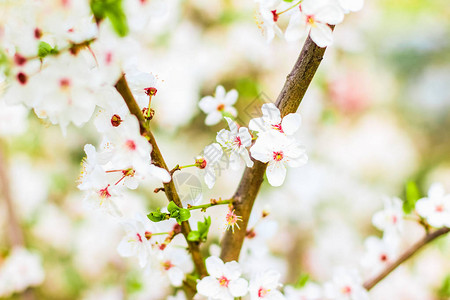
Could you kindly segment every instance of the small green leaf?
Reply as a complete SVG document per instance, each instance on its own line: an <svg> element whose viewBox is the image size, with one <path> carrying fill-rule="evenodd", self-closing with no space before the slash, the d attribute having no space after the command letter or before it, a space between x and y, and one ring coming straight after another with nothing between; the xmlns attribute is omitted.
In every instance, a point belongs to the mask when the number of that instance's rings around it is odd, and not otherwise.
<svg viewBox="0 0 450 300"><path fill-rule="evenodd" d="M43 41L40 41L38 45L38 56L39 58L43 58L51 54L57 54L58 52L59 51L55 48L51 48L53 47L47 43Z"/></svg>
<svg viewBox="0 0 450 300"><path fill-rule="evenodd" d="M309 280L310 278L309 274L304 273L306 274L301 274L295 285L295 287L299 289L300 288L304 287Z"/></svg>
<svg viewBox="0 0 450 300"><path fill-rule="evenodd" d="M172 201L168 204L167 209L171 214L174 212L179 210L179 207Z"/></svg>
<svg viewBox="0 0 450 300"><path fill-rule="evenodd" d="M179 218L177 219L178 223L180 223L184 221L186 221L190 218L191 214L189 210L187 209L181 208L179 211Z"/></svg>
<svg viewBox="0 0 450 300"><path fill-rule="evenodd" d="M126 16L123 9L122 0L91 0L90 4L91 10L97 22L99 22L104 19L109 19L113 28L118 35L122 37L127 35L129 31Z"/></svg>
<svg viewBox="0 0 450 300"><path fill-rule="evenodd" d="M206 241L209 230L211 223L211 218L209 215L208 218L204 217L204 222L198 222L198 229L200 236L201 241Z"/></svg>
<svg viewBox="0 0 450 300"><path fill-rule="evenodd" d="M421 195L416 183L412 181L410 181L406 184L405 189L405 200L403 203L403 209L405 213L406 214L410 214L415 208L416 203L421 197Z"/></svg>
<svg viewBox="0 0 450 300"><path fill-rule="evenodd" d="M193 231L189 232L189 233L187 237L188 241L199 241L200 239L200 233L197 231Z"/></svg>
<svg viewBox="0 0 450 300"><path fill-rule="evenodd" d="M450 297L450 274L445 277L441 286L439 290L438 291L438 295L443 299L449 299Z"/></svg>
<svg viewBox="0 0 450 300"><path fill-rule="evenodd" d="M164 213L161 212L159 208L156 211L150 212L147 216L151 221L155 222L159 222L167 219L168 214Z"/></svg>

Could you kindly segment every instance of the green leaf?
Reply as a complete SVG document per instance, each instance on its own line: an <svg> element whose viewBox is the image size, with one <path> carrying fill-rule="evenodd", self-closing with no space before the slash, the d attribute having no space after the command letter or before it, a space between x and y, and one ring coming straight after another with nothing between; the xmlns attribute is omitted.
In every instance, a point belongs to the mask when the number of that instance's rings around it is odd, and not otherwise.
<svg viewBox="0 0 450 300"><path fill-rule="evenodd" d="M204 222L198 222L198 230L200 234L200 238L203 242L206 241L209 230L211 223L211 218L209 215L208 218L204 217Z"/></svg>
<svg viewBox="0 0 450 300"><path fill-rule="evenodd" d="M167 209L171 214L174 212L179 210L179 207L172 201L168 204Z"/></svg>
<svg viewBox="0 0 450 300"><path fill-rule="evenodd" d="M187 237L188 241L199 241L200 239L200 233L197 231L193 231L189 232L189 233Z"/></svg>
<svg viewBox="0 0 450 300"><path fill-rule="evenodd" d="M127 20L123 9L122 0L91 0L90 4L91 10L97 22L99 22L104 19L108 19L111 23L113 28L118 35L122 37L127 35L129 31Z"/></svg>
<svg viewBox="0 0 450 300"><path fill-rule="evenodd" d="M438 295L443 299L447 299L450 298L450 274L444 278L442 285L438 291Z"/></svg>
<svg viewBox="0 0 450 300"><path fill-rule="evenodd" d="M180 222L186 221L190 218L191 214L189 210L188 209L180 208L179 213L179 218L177 218L178 223L182 223Z"/></svg>
<svg viewBox="0 0 450 300"><path fill-rule="evenodd" d="M43 41L40 41L38 45L38 57L42 59L48 55L53 54L58 54L58 50L56 48L52 48L52 46L47 43Z"/></svg>
<svg viewBox="0 0 450 300"><path fill-rule="evenodd" d="M304 273L306 274L301 274L295 285L295 287L299 289L300 288L304 287L309 280L310 278L309 274Z"/></svg>
<svg viewBox="0 0 450 300"><path fill-rule="evenodd" d="M159 222L167 219L168 214L164 213L161 212L159 207L156 211L150 212L147 216L151 221L155 222Z"/></svg>
<svg viewBox="0 0 450 300"><path fill-rule="evenodd" d="M410 214L415 208L416 202L421 198L421 194L418 187L416 183L412 181L410 181L406 184L405 189L405 200L403 203L403 210L406 214Z"/></svg>

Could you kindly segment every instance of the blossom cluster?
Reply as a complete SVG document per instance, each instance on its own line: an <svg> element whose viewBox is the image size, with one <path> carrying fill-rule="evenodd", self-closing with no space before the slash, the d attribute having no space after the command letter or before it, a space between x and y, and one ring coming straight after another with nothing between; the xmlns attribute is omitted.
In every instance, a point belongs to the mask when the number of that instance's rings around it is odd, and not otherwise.
<svg viewBox="0 0 450 300"><path fill-rule="evenodd" d="M358 11L363 7L364 0L307 0L293 1L271 0L254 0L258 3L259 8L258 10L259 24L268 43L273 39L275 35L283 36L283 33L279 26L279 20L281 15L285 14L289 15L289 23L284 33L284 38L289 41L297 41L309 33L312 40L320 47L326 47L332 44L333 40L332 33L332 26L339 24L344 20L344 15L350 12Z"/></svg>
<svg viewBox="0 0 450 300"><path fill-rule="evenodd" d="M45 275L40 256L37 254L31 252L24 248L15 247L0 267L0 297L8 297L17 292L21 292L25 290L29 287L38 286L44 281Z"/></svg>
<svg viewBox="0 0 450 300"><path fill-rule="evenodd" d="M253 167L253 162L249 156L249 151L253 159L268 164L266 173L268 181L272 186L281 186L286 178L286 166L293 167L298 167L305 164L308 159L304 149L294 135L301 126L301 116L295 112L282 117L279 109L272 103L263 104L261 108L263 116L249 121L249 128L241 127L223 112L227 95L232 92L234 98L238 96L232 90L226 95L222 87L218 87L215 97L209 96L202 98L198 106L207 114L205 122L208 126L211 116L218 118L223 116L227 122L230 130L223 129L218 132L216 138L217 142L205 147L204 154L205 170L204 175L205 181L210 189L215 183L215 165L223 154L227 155L231 163L231 169L237 169L244 164L248 167ZM235 101L226 103L231 111L235 111L231 104ZM255 132L253 136L249 131Z"/></svg>

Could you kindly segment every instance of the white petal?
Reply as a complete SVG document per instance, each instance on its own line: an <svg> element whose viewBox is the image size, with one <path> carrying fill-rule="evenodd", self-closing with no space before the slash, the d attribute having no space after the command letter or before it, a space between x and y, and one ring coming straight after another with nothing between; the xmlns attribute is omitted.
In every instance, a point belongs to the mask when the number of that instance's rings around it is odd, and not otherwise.
<svg viewBox="0 0 450 300"><path fill-rule="evenodd" d="M261 109L263 113L263 118L266 122L268 121L272 124L279 124L281 121L281 115L279 109L272 103L265 103L267 104L263 104Z"/></svg>
<svg viewBox="0 0 450 300"><path fill-rule="evenodd" d="M282 121L282 129L285 134L290 135L294 134L299 128L301 125L301 116L296 113L292 113L285 116Z"/></svg>
<svg viewBox="0 0 450 300"><path fill-rule="evenodd" d="M306 33L306 29L304 23L303 17L301 16L300 12L295 12L291 17L288 25L285 32L285 36L286 40L290 42L297 41L304 37Z"/></svg>
<svg viewBox="0 0 450 300"><path fill-rule="evenodd" d="M228 117L223 117L225 118L227 122L231 132L235 134L237 134L238 130L236 123L230 118Z"/></svg>
<svg viewBox="0 0 450 300"><path fill-rule="evenodd" d="M173 267L168 270L168 276L170 281L173 286L177 287L181 286L184 278L184 274L182 270L180 268L176 267Z"/></svg>
<svg viewBox="0 0 450 300"><path fill-rule="evenodd" d="M138 254L139 264L141 268L145 267L147 263L148 253L146 248L142 245L138 250Z"/></svg>
<svg viewBox="0 0 450 300"><path fill-rule="evenodd" d="M332 32L331 28L327 25L316 22L316 26L312 27L311 26L310 36L313 41L320 47L326 47L332 44L333 40Z"/></svg>
<svg viewBox="0 0 450 300"><path fill-rule="evenodd" d="M275 162L277 163L269 163L269 165L266 172L267 178L269 182L272 186L281 186L283 183L285 179L286 173L286 169L283 163L279 162Z"/></svg>
<svg viewBox="0 0 450 300"><path fill-rule="evenodd" d="M245 147L247 147L251 145L252 137L248 130L249 129L245 127L241 127L240 129L239 127L239 131L238 135L241 141L241 144Z"/></svg>
<svg viewBox="0 0 450 300"><path fill-rule="evenodd" d="M238 98L238 93L235 89L231 89L226 95L224 100L224 104L228 105L232 105L235 104Z"/></svg>
<svg viewBox="0 0 450 300"><path fill-rule="evenodd" d="M204 178L205 182L209 189L212 189L215 183L216 178L215 173L215 171L213 167L206 167L204 170Z"/></svg>
<svg viewBox="0 0 450 300"><path fill-rule="evenodd" d="M342 22L344 18L344 14L340 7L331 3L321 8L317 14L315 14L315 20L319 22L334 25L338 24Z"/></svg>
<svg viewBox="0 0 450 300"><path fill-rule="evenodd" d="M224 276L230 280L234 280L240 277L241 273L242 273L241 268L238 262L234 261L232 261L226 263L224 269Z"/></svg>
<svg viewBox="0 0 450 300"><path fill-rule="evenodd" d="M209 256L205 261L206 267L208 271L209 274L214 277L218 278L224 275L224 265L223 261L219 258L215 256Z"/></svg>
<svg viewBox="0 0 450 300"><path fill-rule="evenodd" d="M214 278L211 276L207 276L200 280L197 284L197 292L202 295L204 296L211 297L215 296L219 291L220 286L216 278Z"/></svg>
<svg viewBox="0 0 450 300"><path fill-rule="evenodd" d="M443 185L441 184L443 183L433 183L430 187L428 191L428 194L429 198L439 198L445 195L445 190Z"/></svg>
<svg viewBox="0 0 450 300"><path fill-rule="evenodd" d="M134 244L132 243L134 242L129 242L129 238L127 236L122 239L117 248L117 250L120 256L125 257L131 257L131 256L135 255L136 249Z"/></svg>
<svg viewBox="0 0 450 300"><path fill-rule="evenodd" d="M220 122L222 118L222 114L219 111L215 110L208 114L205 120L205 124L209 126L214 125Z"/></svg>
<svg viewBox="0 0 450 300"><path fill-rule="evenodd" d="M249 123L249 128L250 130L255 131L262 132L266 130L266 126L265 122L263 118L253 118L255 119L251 119Z"/></svg>
<svg viewBox="0 0 450 300"><path fill-rule="evenodd" d="M213 166L216 162L220 160L223 154L223 150L221 146L217 143L212 143L204 148L204 156L207 162L207 166L213 167Z"/></svg>
<svg viewBox="0 0 450 300"><path fill-rule="evenodd" d="M208 114L212 112L217 110L217 106L218 104L215 98L211 96L206 96L201 99L198 105L199 105L200 109L206 114Z"/></svg>
<svg viewBox="0 0 450 300"><path fill-rule="evenodd" d="M234 280L232 280L229 284L229 290L232 296L237 297L241 297L247 294L248 290L248 283L245 279L241 278Z"/></svg>
<svg viewBox="0 0 450 300"><path fill-rule="evenodd" d="M215 96L216 99L221 102L225 99L226 93L226 92L225 88L221 85L220 85L216 87Z"/></svg>
<svg viewBox="0 0 450 300"><path fill-rule="evenodd" d="M153 176L161 180L165 183L167 183L171 181L171 177L168 171L162 168L158 167L154 165L150 165L149 170Z"/></svg>

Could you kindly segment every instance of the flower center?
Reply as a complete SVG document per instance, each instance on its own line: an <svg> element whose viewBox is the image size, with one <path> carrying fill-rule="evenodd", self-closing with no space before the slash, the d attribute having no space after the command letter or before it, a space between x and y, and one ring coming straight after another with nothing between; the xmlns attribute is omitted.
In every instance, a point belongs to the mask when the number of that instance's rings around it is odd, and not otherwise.
<svg viewBox="0 0 450 300"><path fill-rule="evenodd" d="M316 25L315 20L313 15L307 15L306 18L306 23L310 25L311 26L315 27Z"/></svg>
<svg viewBox="0 0 450 300"><path fill-rule="evenodd" d="M224 104L220 104L217 106L217 110L219 111L223 111L225 109L225 105Z"/></svg>
<svg viewBox="0 0 450 300"><path fill-rule="evenodd" d="M260 287L258 291L258 297L260 297L261 298L266 296L268 292L268 290L262 287Z"/></svg>
<svg viewBox="0 0 450 300"><path fill-rule="evenodd" d="M440 213L444 211L444 207L441 203L441 205L437 205L435 209L437 213L438 212Z"/></svg>
<svg viewBox="0 0 450 300"><path fill-rule="evenodd" d="M351 294L352 290L350 286L344 286L341 290L342 294L348 295Z"/></svg>
<svg viewBox="0 0 450 300"><path fill-rule="evenodd" d="M126 143L125 142L127 148L132 151L136 150L136 143L132 140L127 140Z"/></svg>
<svg viewBox="0 0 450 300"><path fill-rule="evenodd" d="M62 78L61 80L60 78L59 84L62 90L63 89L67 89L70 85L70 80L67 78Z"/></svg>
<svg viewBox="0 0 450 300"><path fill-rule="evenodd" d="M166 261L162 263L163 267L166 271L170 269L174 266L171 262L172 261L167 260L169 261Z"/></svg>
<svg viewBox="0 0 450 300"><path fill-rule="evenodd" d="M229 280L224 276L223 276L218 279L220 287L221 286L228 287L229 281L231 280Z"/></svg>
<svg viewBox="0 0 450 300"><path fill-rule="evenodd" d="M141 236L138 232L136 235L137 235L138 241L142 243L143 241Z"/></svg>
<svg viewBox="0 0 450 300"><path fill-rule="evenodd" d="M387 255L383 253L383 254L380 255L380 259L382 262L386 262L388 259Z"/></svg>
<svg viewBox="0 0 450 300"><path fill-rule="evenodd" d="M280 161L282 160L284 156L282 151L274 151L273 154L273 159L276 161Z"/></svg>
<svg viewBox="0 0 450 300"><path fill-rule="evenodd" d="M280 123L276 125L272 125L272 129L276 130L282 133L284 133L283 129L282 128L281 123Z"/></svg>
<svg viewBox="0 0 450 300"><path fill-rule="evenodd" d="M242 144L241 138L238 136L236 137L234 142L240 147Z"/></svg>
<svg viewBox="0 0 450 300"><path fill-rule="evenodd" d="M36 39L40 39L42 36L42 32L39 28L35 28L34 31L34 36Z"/></svg>
<svg viewBox="0 0 450 300"><path fill-rule="evenodd" d="M152 236L152 233L148 231L146 231L145 234L145 238L148 240L150 240Z"/></svg>
<svg viewBox="0 0 450 300"><path fill-rule="evenodd" d="M103 189L100 189L99 193L101 198L103 198L103 199L111 197L111 195L108 190L108 189L110 185L108 183L108 186Z"/></svg>

